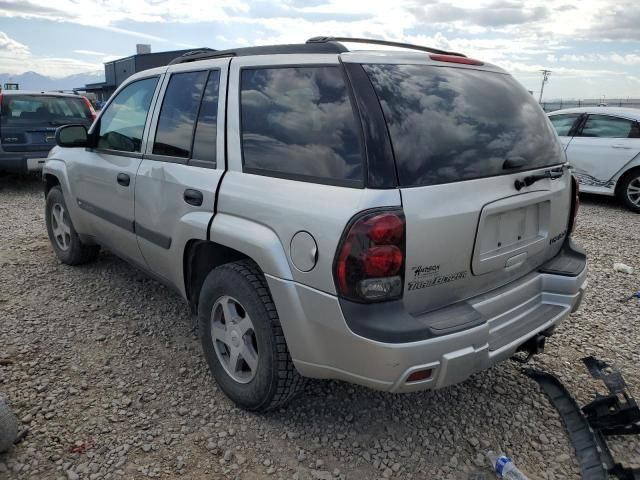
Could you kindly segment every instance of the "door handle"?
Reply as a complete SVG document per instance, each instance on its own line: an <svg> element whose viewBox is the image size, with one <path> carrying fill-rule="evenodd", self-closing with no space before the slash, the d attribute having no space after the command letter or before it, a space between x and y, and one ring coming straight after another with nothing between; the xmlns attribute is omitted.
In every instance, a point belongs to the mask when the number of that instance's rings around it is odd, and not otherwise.
<svg viewBox="0 0 640 480"><path fill-rule="evenodd" d="M630 149L632 148L625 145L618 144L614 144L612 147L612 148L619 149Z"/></svg>
<svg viewBox="0 0 640 480"><path fill-rule="evenodd" d="M120 185L128 187L130 184L130 177L128 174L124 173L118 173L117 176L117 181Z"/></svg>
<svg viewBox="0 0 640 480"><path fill-rule="evenodd" d="M200 191L192 189L186 189L184 192L184 201L188 204L195 206L201 206L203 202L203 195Z"/></svg>

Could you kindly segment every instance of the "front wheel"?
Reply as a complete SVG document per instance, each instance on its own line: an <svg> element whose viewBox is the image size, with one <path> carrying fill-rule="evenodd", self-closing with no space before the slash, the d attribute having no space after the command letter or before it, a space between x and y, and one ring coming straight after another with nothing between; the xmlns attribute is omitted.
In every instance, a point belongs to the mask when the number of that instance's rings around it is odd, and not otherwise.
<svg viewBox="0 0 640 480"><path fill-rule="evenodd" d="M255 263L248 259L223 265L211 271L205 280L200 295L198 313L200 338L209 367L219 385L226 395L242 408L254 411L267 411L286 405L300 390L304 380L296 371L289 353L277 312L264 277Z"/></svg>
<svg viewBox="0 0 640 480"><path fill-rule="evenodd" d="M621 183L618 189L618 198L625 207L636 213L640 213L640 170L636 169L629 172L622 178Z"/></svg>
<svg viewBox="0 0 640 480"><path fill-rule="evenodd" d="M48 235L54 251L59 260L63 263L69 265L77 265L89 262L95 259L99 253L100 247L93 245L86 245L82 243L72 223L65 201L62 190L57 185L48 192L46 199L45 216Z"/></svg>

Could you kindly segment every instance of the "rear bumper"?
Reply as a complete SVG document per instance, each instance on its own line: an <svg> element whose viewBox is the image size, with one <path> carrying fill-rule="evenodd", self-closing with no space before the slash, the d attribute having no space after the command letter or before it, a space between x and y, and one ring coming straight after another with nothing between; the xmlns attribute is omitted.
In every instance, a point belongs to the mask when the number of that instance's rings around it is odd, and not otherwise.
<svg viewBox="0 0 640 480"><path fill-rule="evenodd" d="M575 276L541 272L534 272L508 285L466 301L465 315L471 309L482 318L482 323L473 322L470 328L422 340L402 343L390 343L366 338L353 332L345 320L339 301L336 297L296 283L268 276L268 282L275 301L295 366L302 375L310 377L339 379L381 390L401 392L438 388L461 382L471 375L513 355L518 347L537 334L556 325L577 309L582 299L587 283L586 262ZM431 377L417 382L406 382L413 371L432 369ZM421 321L428 324L432 314L437 322L441 317L434 313L421 316ZM395 318L391 317L387 321L392 324Z"/></svg>
<svg viewBox="0 0 640 480"><path fill-rule="evenodd" d="M35 152L7 153L0 153L0 171L16 172L41 171L48 155L49 151L33 151Z"/></svg>

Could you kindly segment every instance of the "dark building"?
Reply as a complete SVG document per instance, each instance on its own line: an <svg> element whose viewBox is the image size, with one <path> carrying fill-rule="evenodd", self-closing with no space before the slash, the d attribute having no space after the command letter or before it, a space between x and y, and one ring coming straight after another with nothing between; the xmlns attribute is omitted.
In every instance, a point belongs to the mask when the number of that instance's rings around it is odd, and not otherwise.
<svg viewBox="0 0 640 480"><path fill-rule="evenodd" d="M101 82L88 84L83 87L76 88L75 90L95 94L96 101L103 102L107 100L124 80L135 73L145 70L166 65L172 60L187 52L192 51L197 49L191 49L187 50L180 50L152 53L138 53L134 55L109 62L104 64L105 72L105 81ZM147 46L138 46L138 52L146 51L151 52Z"/></svg>

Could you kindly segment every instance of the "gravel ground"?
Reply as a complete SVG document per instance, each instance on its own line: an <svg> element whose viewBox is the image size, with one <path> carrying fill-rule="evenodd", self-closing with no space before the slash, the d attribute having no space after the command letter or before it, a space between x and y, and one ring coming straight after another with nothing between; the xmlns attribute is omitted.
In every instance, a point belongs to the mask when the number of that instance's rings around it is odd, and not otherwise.
<svg viewBox="0 0 640 480"><path fill-rule="evenodd" d="M305 392L285 410L260 416L237 409L216 386L205 365L186 305L167 289L105 251L94 264L73 268L61 265L54 256L45 233L41 184L37 178L0 177L0 388L29 432L25 441L0 457L0 478L103 479L157 477L211 478L350 479L398 478L415 479L467 479L472 472L491 473L480 453L489 448L505 450L533 479L579 479L575 455L558 416L536 384L522 374L520 365L508 361L455 387L435 392L398 395L377 392L339 382L309 381ZM589 290L581 310L560 327L535 365L558 375L581 404L590 401L596 387L579 360L589 353L616 364L623 371L632 392L640 398L639 302L619 303L619 299L640 288L639 276L612 272L613 262L624 261L640 272L640 216L623 210L608 199L584 197L575 239L587 249L590 257ZM627 438L613 442L618 457L640 468L640 441Z"/></svg>

